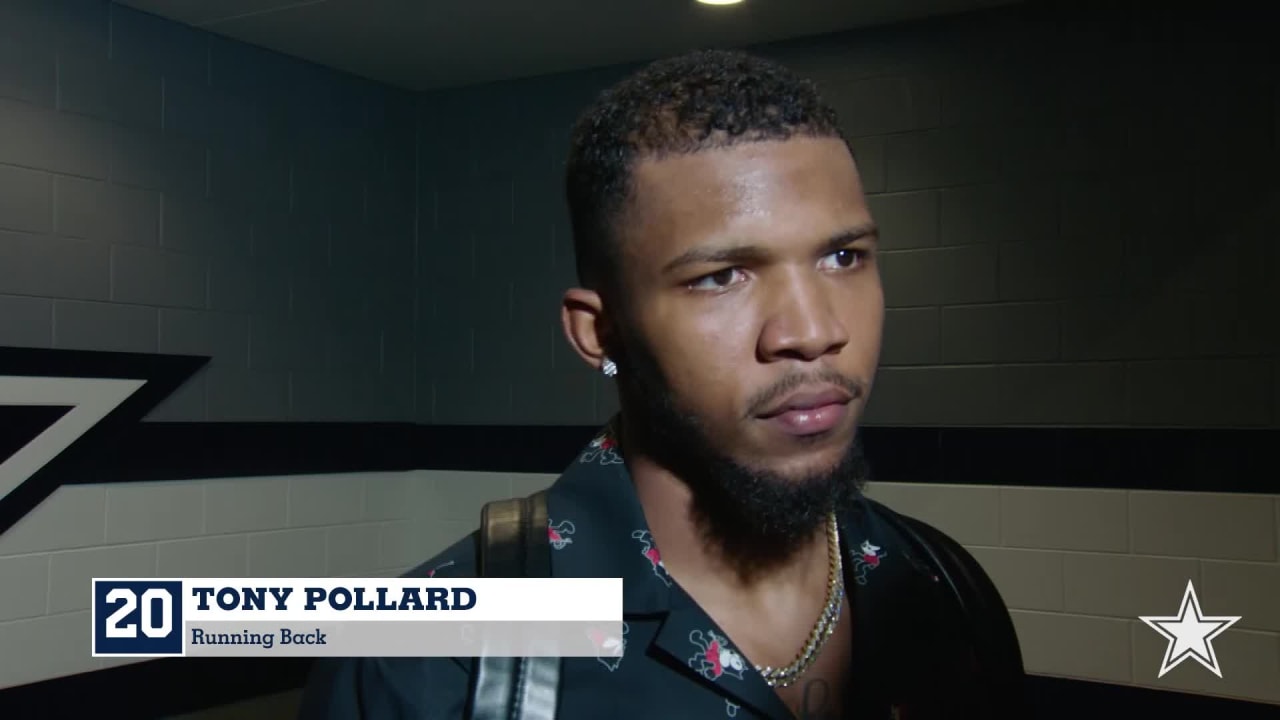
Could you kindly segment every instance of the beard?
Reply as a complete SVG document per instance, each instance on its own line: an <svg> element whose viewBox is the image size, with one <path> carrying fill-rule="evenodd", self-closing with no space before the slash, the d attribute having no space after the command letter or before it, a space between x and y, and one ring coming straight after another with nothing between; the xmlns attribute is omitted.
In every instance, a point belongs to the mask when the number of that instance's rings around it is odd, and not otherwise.
<svg viewBox="0 0 1280 720"><path fill-rule="evenodd" d="M646 344L630 337L618 362L618 388L627 423L626 437L640 445L639 449L690 487L693 518L705 540L718 547L725 560L745 578L786 562L815 537L827 521L829 513L846 511L856 505L867 477L867 467L856 434L833 466L790 476L740 462L718 448L699 417L683 409ZM816 374L789 376L755 397L749 406L758 408L813 380L843 385L856 397L865 397L865 386L833 371Z"/></svg>

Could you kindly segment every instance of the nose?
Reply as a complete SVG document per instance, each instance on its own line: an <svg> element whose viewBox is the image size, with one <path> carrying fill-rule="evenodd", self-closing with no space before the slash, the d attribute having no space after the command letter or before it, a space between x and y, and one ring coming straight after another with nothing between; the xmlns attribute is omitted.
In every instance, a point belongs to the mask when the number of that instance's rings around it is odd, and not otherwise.
<svg viewBox="0 0 1280 720"><path fill-rule="evenodd" d="M804 273L797 273L779 286L777 291L767 298L766 317L758 343L758 352L763 361L795 360L812 361L840 351L850 340L848 329L842 321L832 294L824 285L824 281Z"/></svg>

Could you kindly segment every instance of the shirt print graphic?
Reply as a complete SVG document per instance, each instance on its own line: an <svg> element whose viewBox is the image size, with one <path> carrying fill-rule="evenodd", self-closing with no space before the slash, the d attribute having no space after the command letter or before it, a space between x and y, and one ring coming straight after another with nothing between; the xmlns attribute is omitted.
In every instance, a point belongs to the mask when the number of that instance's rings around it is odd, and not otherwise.
<svg viewBox="0 0 1280 720"><path fill-rule="evenodd" d="M624 656L627 644L626 636L629 632L629 626L625 621L622 625L622 637L606 633L598 628L593 628L588 631L588 636L597 651L597 660L607 669L612 672L617 670Z"/></svg>
<svg viewBox="0 0 1280 720"><path fill-rule="evenodd" d="M726 715L731 718L736 717L740 706L727 699L726 700Z"/></svg>
<svg viewBox="0 0 1280 720"><path fill-rule="evenodd" d="M640 543L640 552L649 564L654 575L662 582L669 587L671 586L671 578L662 560L661 555L648 530L637 530L632 533L632 538Z"/></svg>
<svg viewBox="0 0 1280 720"><path fill-rule="evenodd" d="M618 464L623 464L623 460L616 450L617 446L616 441L606 433L596 437L590 444L580 457L580 462L585 464L596 463L603 466Z"/></svg>
<svg viewBox="0 0 1280 720"><path fill-rule="evenodd" d="M742 680L747 667L745 659L728 644L727 640L713 631L693 630L689 637L691 643L695 645L697 651L688 661L689 666L708 680L716 681L725 676Z"/></svg>
<svg viewBox="0 0 1280 720"><path fill-rule="evenodd" d="M575 525L571 521L565 520L554 522L549 517L548 522L548 537L550 545L556 550L560 550L573 542L571 537L576 531Z"/></svg>
<svg viewBox="0 0 1280 720"><path fill-rule="evenodd" d="M860 585L865 585L867 581L867 573L879 566L886 553L878 546L874 545L868 540L864 540L860 545L858 553L853 556L854 575L855 581Z"/></svg>

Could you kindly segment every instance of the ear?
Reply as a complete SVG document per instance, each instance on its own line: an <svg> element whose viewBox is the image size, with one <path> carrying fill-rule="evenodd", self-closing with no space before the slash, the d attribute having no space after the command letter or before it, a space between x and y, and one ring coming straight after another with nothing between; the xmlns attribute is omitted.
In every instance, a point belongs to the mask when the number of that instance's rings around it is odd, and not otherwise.
<svg viewBox="0 0 1280 720"><path fill-rule="evenodd" d="M606 356L607 331L602 298L597 292L582 288L570 288L563 296L561 309L563 329L567 340L576 353L592 368L599 370Z"/></svg>

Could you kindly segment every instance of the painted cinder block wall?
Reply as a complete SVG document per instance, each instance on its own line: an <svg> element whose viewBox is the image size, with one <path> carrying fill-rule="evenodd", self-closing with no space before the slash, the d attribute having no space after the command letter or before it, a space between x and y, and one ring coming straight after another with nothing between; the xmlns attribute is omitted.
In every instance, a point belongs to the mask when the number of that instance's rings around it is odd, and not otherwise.
<svg viewBox="0 0 1280 720"><path fill-rule="evenodd" d="M405 420L457 424L592 424L615 408L606 383L577 365L555 330L556 299L573 274L558 174L572 115L624 67L413 96L92 0L22 1L0 9L0 345L209 354L211 366L153 415L154 420ZM767 50L819 81L844 115L883 234L890 318L869 425L983 425L1276 427L1280 393L1277 377L1277 184L1266 172L1277 156L1275 73L1260 47L1133 25L1060 20L1051 13L999 13L776 45ZM1280 702L1280 511L1276 495L1092 488L1083 475L1073 487L876 483L873 495L943 527L975 550L1011 603L1031 671ZM542 487L554 476L424 471L408 473L64 487L0 539L0 647L42 647L37 654L0 653L0 687L92 669L80 585L92 574L358 574L400 571L471 529L483 500ZM1157 682L1160 640L1134 617L1171 611L1190 577L1209 611L1246 617L1218 642L1224 680L1187 664Z"/></svg>
<svg viewBox="0 0 1280 720"><path fill-rule="evenodd" d="M159 421L412 420L413 300L416 207L415 100L414 96L96 0L18 0L0 3L0 346L208 355L210 364L149 417ZM395 572L414 561L406 537L404 476L395 472L64 486L0 537L0 688L127 663L89 657L88 579L95 576L372 575Z"/></svg>

